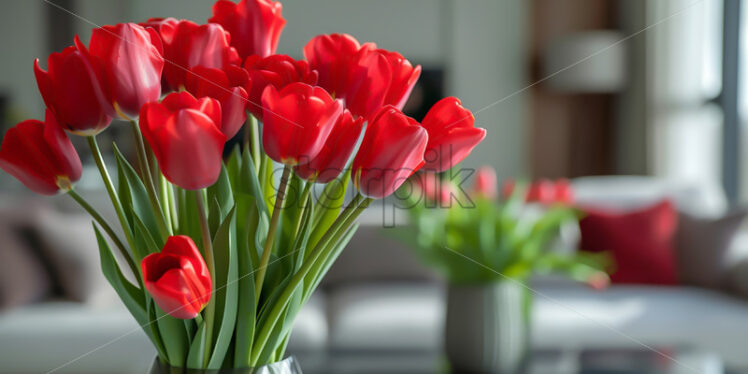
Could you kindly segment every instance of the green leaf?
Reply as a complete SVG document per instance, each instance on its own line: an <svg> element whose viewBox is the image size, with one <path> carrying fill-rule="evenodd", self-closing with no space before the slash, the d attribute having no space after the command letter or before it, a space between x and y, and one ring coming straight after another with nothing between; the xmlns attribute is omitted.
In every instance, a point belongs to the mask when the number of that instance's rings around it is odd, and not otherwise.
<svg viewBox="0 0 748 374"><path fill-rule="evenodd" d="M327 184L318 200L315 214L316 220L311 236L309 240L309 244L312 248L317 244L324 234L332 225L339 215L344 201L345 195L350 179L351 169L348 169L341 177Z"/></svg>
<svg viewBox="0 0 748 374"><path fill-rule="evenodd" d="M264 199L264 195L254 165L254 163L251 158L250 152L246 146L243 152L242 166L240 189L238 192L248 194L254 197L259 210L262 215L269 216L269 211Z"/></svg>
<svg viewBox="0 0 748 374"><path fill-rule="evenodd" d="M129 205L123 205L123 208L131 214L138 217L150 231L153 238L162 238L158 229L157 218L154 212L146 189L135 171L118 149L116 145L113 145L114 152L118 168L120 186L122 186L123 181L126 182L128 193L125 195L129 197Z"/></svg>
<svg viewBox="0 0 748 374"><path fill-rule="evenodd" d="M156 308L155 303L150 295L146 295L146 305L147 313L149 320L147 325L148 331L147 333L149 337L153 336L152 340L158 352L160 358L162 358L168 362L168 356L165 348L163 345L163 339L160 334L157 323ZM147 328L144 325L143 328Z"/></svg>
<svg viewBox="0 0 748 374"><path fill-rule="evenodd" d="M106 279L114 289L130 313L151 340L161 356L168 357L164 348L159 334L155 331L148 315L145 303L146 296L142 290L136 287L127 280L118 265L109 245L104 238L95 223L94 228L99 250L102 271ZM138 277L141 275L137 274L134 276Z"/></svg>
<svg viewBox="0 0 748 374"><path fill-rule="evenodd" d="M221 209L217 199L209 199L209 208L208 217L209 229L212 234L214 234L217 232L218 228L222 221L221 213Z"/></svg>
<svg viewBox="0 0 748 374"><path fill-rule="evenodd" d="M177 187L178 203L178 218L179 222L178 229L178 233L182 235L186 235L192 238L195 243L202 243L201 227L200 227L197 203L194 197L194 191L187 191Z"/></svg>
<svg viewBox="0 0 748 374"><path fill-rule="evenodd" d="M168 356L169 364L176 367L184 367L188 349L188 345L189 339L186 334L183 321L166 314L159 306L154 307L157 318L156 322L159 332L163 339L163 344Z"/></svg>
<svg viewBox="0 0 748 374"><path fill-rule="evenodd" d="M233 190L237 190L240 182L240 175L242 166L242 157L239 145L236 145L230 155L226 164L226 167L230 182Z"/></svg>
<svg viewBox="0 0 748 374"><path fill-rule="evenodd" d="M206 330L205 323L203 322L198 325L197 333L196 331L189 349L186 361L186 367L190 369L203 369L204 365L205 348L207 335Z"/></svg>
<svg viewBox="0 0 748 374"><path fill-rule="evenodd" d="M324 276L329 270L340 254L350 241L360 225L356 223L349 227L337 242L331 242L330 246L333 246L331 253L323 260L322 265L317 272L310 271L306 276L304 281L303 302L305 303L316 289Z"/></svg>
<svg viewBox="0 0 748 374"><path fill-rule="evenodd" d="M256 308L257 310L254 278L253 274L254 264L251 254L255 249L250 238L254 233L253 227L256 226L258 214L256 208L246 209L247 206L254 206L254 201L244 201L237 199L238 212L247 212L250 217L240 218L237 214L237 226L238 236L237 247L238 251L237 256L239 269L238 278L239 283L238 296L238 312L236 326L234 361L234 367L247 367L251 366L250 357L255 328Z"/></svg>
<svg viewBox="0 0 748 374"><path fill-rule="evenodd" d="M262 167L262 172L260 175L260 182L262 190L264 193L263 199L267 207L272 208L276 194L276 190L273 185L275 170L273 160L263 153L261 157ZM273 213L269 209L269 214Z"/></svg>
<svg viewBox="0 0 748 374"><path fill-rule="evenodd" d="M292 172L286 191L285 197L283 202L284 204L279 222L279 228L280 236L276 238L275 245L277 255L281 257L293 250L292 246L296 236L296 231L300 224L302 209L302 197L305 183L299 176Z"/></svg>
<svg viewBox="0 0 748 374"><path fill-rule="evenodd" d="M151 253L159 252L166 243L162 241L152 237L150 233L145 226L145 225L136 215L134 218L135 236L134 241L138 244L136 244L144 254L139 260Z"/></svg>
<svg viewBox="0 0 748 374"><path fill-rule="evenodd" d="M97 226L94 224L94 228L99 248L101 267L105 277L115 290L122 301L139 324L144 325L148 322L144 302L144 296L143 291L129 282L121 271L118 265L109 245L101 234ZM137 273L135 276L141 276Z"/></svg>
<svg viewBox="0 0 748 374"><path fill-rule="evenodd" d="M208 201L216 200L220 209L220 213L221 213L219 221L223 221L230 211L234 206L234 202L229 174L225 165L222 165L218 180L211 186L207 188Z"/></svg>
<svg viewBox="0 0 748 374"><path fill-rule="evenodd" d="M238 266L234 210L232 209L217 231L213 244L214 250L216 279L214 300L216 304L215 325L214 331L215 335L213 351L208 364L208 369L220 369L226 357L234 332L238 306Z"/></svg>

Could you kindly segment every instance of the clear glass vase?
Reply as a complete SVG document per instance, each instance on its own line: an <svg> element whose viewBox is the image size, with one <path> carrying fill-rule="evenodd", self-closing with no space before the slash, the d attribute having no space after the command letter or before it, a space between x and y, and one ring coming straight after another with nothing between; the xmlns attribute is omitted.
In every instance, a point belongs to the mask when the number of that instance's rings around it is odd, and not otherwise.
<svg viewBox="0 0 748 374"><path fill-rule="evenodd" d="M281 361L255 368L224 369L216 370L188 369L184 368L172 367L167 364L163 364L157 357L154 361L149 374L303 374L297 359L293 355L289 357Z"/></svg>

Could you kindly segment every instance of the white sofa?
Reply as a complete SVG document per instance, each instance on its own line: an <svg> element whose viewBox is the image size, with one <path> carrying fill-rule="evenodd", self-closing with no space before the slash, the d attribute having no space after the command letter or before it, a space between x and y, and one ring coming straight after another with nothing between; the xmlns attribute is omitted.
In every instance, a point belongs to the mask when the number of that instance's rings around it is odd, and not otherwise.
<svg viewBox="0 0 748 374"><path fill-rule="evenodd" d="M325 352L438 352L441 346L444 305L444 288L429 271L419 264L410 251L392 239L376 225L368 225L362 228L311 302L301 311L288 350L303 357L302 365L324 367ZM568 282L544 279L532 283L536 293L533 312L532 344L537 348L579 350L594 348L693 348L719 354L730 367L748 368L745 344L748 338L748 302L716 291L686 287L615 286L601 292ZM147 339L124 309L117 303L96 306L61 302L48 302L18 309L0 316L0 373L45 373L58 368L57 373L145 373L155 353ZM646 204L665 196L671 197L680 208L693 214L716 215L725 210L726 204L718 189L686 186L639 177L582 178L574 182L578 199L622 208ZM741 243L748 250L748 240L738 240L733 258L743 257L739 250Z"/></svg>

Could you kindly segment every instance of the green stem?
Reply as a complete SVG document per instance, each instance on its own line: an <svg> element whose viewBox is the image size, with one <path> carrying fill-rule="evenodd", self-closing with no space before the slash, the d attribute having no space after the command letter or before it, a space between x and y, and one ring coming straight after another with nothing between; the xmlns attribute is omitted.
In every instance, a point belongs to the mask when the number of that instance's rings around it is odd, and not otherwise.
<svg viewBox="0 0 748 374"><path fill-rule="evenodd" d="M104 230L109 236L122 255L125 259L134 275L138 275L138 268L137 266L128 252L127 248L108 222L102 217L98 211L94 208L81 196L74 190L70 189L67 193L85 210L91 215L94 219ZM141 277L137 277L139 281Z"/></svg>
<svg viewBox="0 0 748 374"><path fill-rule="evenodd" d="M252 158L255 164L255 170L258 170L260 166L260 146L259 127L259 123L257 119L250 113L247 118L247 125L250 136L251 141L251 146ZM250 143L246 144L250 145Z"/></svg>
<svg viewBox="0 0 748 374"><path fill-rule="evenodd" d="M204 258L211 276L212 284L211 297L209 302L204 311L205 316L204 319L206 331L206 339L204 361L206 367L210 358L210 354L212 346L213 329L213 325L215 310L215 299L214 295L215 289L215 268L214 259L211 236L208 222L205 210L202 193L199 191L193 191L196 199L201 229L201 234L203 241Z"/></svg>
<svg viewBox="0 0 748 374"><path fill-rule="evenodd" d="M264 280L272 249L278 222L282 208L283 201L285 197L285 192L290 174L291 170L291 166L285 165L277 193L265 244L257 271L258 272L256 280L256 297L259 298L261 293Z"/></svg>
<svg viewBox="0 0 748 374"><path fill-rule="evenodd" d="M363 196L359 194L349 203L315 247L298 272L294 274L289 283L283 290L277 302L273 305L265 324L262 327L254 343L251 358L251 362L254 367L259 364L257 361L264 348L274 327L278 322L280 316L284 309L288 304L293 293L302 282L324 250L336 235L339 230L349 227L367 206L371 199L364 200ZM363 205L363 209L359 209L359 205Z"/></svg>
<svg viewBox="0 0 748 374"><path fill-rule="evenodd" d="M311 190L314 183L310 182L307 182L302 192L300 203L300 208L302 212L297 221L294 230L294 239L298 234L298 232L306 212L306 204L309 203L309 198L311 194Z"/></svg>
<svg viewBox="0 0 748 374"><path fill-rule="evenodd" d="M151 172L150 165L143 138L138 125L135 121L130 121L134 139L136 145L140 170L143 181L146 187L150 202L154 211L157 213L158 219L156 220L159 231L164 239L172 234L170 226L167 228L167 222L159 202L152 173Z"/></svg>
<svg viewBox="0 0 748 374"><path fill-rule="evenodd" d="M163 175L159 175L158 179L159 179L160 194L162 197L163 204L162 205L162 214L165 219L167 226L171 232L174 226L172 220L172 200L169 195L169 191L172 189L168 182Z"/></svg>
<svg viewBox="0 0 748 374"><path fill-rule="evenodd" d="M124 211L105 164L97 142L95 136L88 136L87 139L94 159L100 172L101 176L113 205L130 248L135 248L133 237L127 220L124 214ZM130 257L132 258L132 253L128 252ZM139 276L140 272L134 274Z"/></svg>
<svg viewBox="0 0 748 374"><path fill-rule="evenodd" d="M337 230L328 242L328 244L333 243L338 243L340 240L346 233L349 227L353 224L355 220L374 200L370 198L367 198L358 206L356 211L353 213L344 226ZM333 245L327 245L324 252L320 255L308 273L311 274L317 274L317 277L321 276L319 272L323 271L329 258L332 255ZM305 295L305 300L310 295Z"/></svg>
<svg viewBox="0 0 748 374"><path fill-rule="evenodd" d="M169 203L169 212L167 213L170 217L172 230L176 232L179 228L179 218L177 209L177 204L175 196L174 186L166 180L164 176L161 174L162 183L164 183L166 187L166 194L165 199L167 199Z"/></svg>

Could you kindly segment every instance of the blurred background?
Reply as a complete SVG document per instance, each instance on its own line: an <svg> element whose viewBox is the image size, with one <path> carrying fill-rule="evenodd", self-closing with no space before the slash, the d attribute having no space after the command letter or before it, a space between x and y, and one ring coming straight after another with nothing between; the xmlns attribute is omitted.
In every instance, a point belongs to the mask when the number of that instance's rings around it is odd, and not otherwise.
<svg viewBox="0 0 748 374"><path fill-rule="evenodd" d="M300 58L303 45L315 34L346 31L362 41L375 41L383 48L396 50L431 73L427 93L458 96L476 115L478 124L489 130L487 139L466 162L466 166L493 165L501 177L572 177L608 174L646 174L724 185L733 201L748 200L748 171L741 169L741 125L739 112L746 107L747 99L734 103L747 84L738 80L741 63L739 43L742 26L739 21L724 34L722 1L639 1L571 1L479 1L419 0L397 1L286 0L283 15L288 21L277 52ZM74 34L86 42L94 25L169 16L204 22L210 13L210 1L157 1L57 0L53 2L76 15L42 1L10 1L5 1L0 26L9 49L0 63L4 129L27 117L42 118L44 108L33 77L32 61L39 57L44 67L47 54L70 45ZM3 188L18 188L17 182L3 182ZM722 54L724 44L732 53Z"/></svg>
<svg viewBox="0 0 748 374"><path fill-rule="evenodd" d="M300 58L303 45L316 34L344 32L402 54L425 71L405 110L419 120L431 104L443 96L457 96L476 115L476 125L488 129L488 136L462 165L467 168L490 165L499 178L570 178L581 200L616 206L643 206L669 196L681 210L716 218L748 201L748 16L748 6L730 0L283 0L283 14L287 21L277 52ZM112 298L98 272L97 253L89 222L65 197L37 197L8 175L0 172L0 225L3 233L18 229L22 233L16 247L31 248L43 260L34 266L27 257L9 253L10 239L0 251L0 310L0 372L44 373L124 334L131 334L58 370L62 372L144 372L154 353L134 323ZM748 304L734 294L702 288L638 286L597 292L542 280L538 286L555 301L539 304L535 311L534 346L552 355L547 372L609 372L583 370L590 363L618 363L630 372L718 372L747 369ZM289 348L321 372L433 372L440 368L441 322L444 318L443 289L435 276L378 227L378 217L363 218L372 225L361 230L306 313L302 315ZM38 57L45 68L48 54L70 45L77 33L86 44L94 26L122 22L140 22L152 17L186 18L203 24L211 14L211 0L5 0L0 3L0 41L5 48L0 61L0 128L2 132L25 118L43 119L44 106L36 86L31 63ZM80 189L104 209L107 204L91 158L81 151L85 166ZM99 139L104 146L115 136L125 148L130 136L115 123ZM30 277L18 263L45 275ZM367 354L373 350L389 357L383 361ZM34 289L19 296L19 283Z"/></svg>

